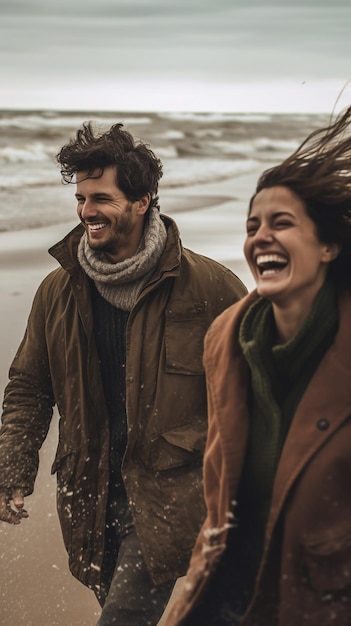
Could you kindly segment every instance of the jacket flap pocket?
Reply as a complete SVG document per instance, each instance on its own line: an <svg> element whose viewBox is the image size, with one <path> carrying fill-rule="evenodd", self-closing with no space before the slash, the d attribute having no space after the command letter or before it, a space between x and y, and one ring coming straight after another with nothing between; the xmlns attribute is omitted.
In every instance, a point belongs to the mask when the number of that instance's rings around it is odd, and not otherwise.
<svg viewBox="0 0 351 626"><path fill-rule="evenodd" d="M169 443L190 452L198 451L202 453L204 452L207 433L207 429L204 429L203 421L202 423L182 426L167 432L162 433L162 437Z"/></svg>
<svg viewBox="0 0 351 626"><path fill-rule="evenodd" d="M55 458L51 468L51 473L52 475L58 472L63 470L68 474L72 473L73 468L75 464L75 459L76 453L72 450L68 450L62 451L58 450Z"/></svg>
<svg viewBox="0 0 351 626"><path fill-rule="evenodd" d="M151 459L152 465L155 470L166 470L192 464L197 464L202 462L203 453L205 448L207 429L205 423L200 422L184 425L166 432L162 433L153 441L151 449Z"/></svg>
<svg viewBox="0 0 351 626"><path fill-rule="evenodd" d="M203 374L203 368L202 361L204 337L207 327L207 301L201 301L191 302L185 301L174 301L172 305L166 312L165 343L166 349L166 372L173 373L193 375L199 375Z"/></svg>
<svg viewBox="0 0 351 626"><path fill-rule="evenodd" d="M323 594L336 592L351 587L351 534L341 540L331 541L327 543L313 546L305 546L304 563L307 570L308 578L313 588Z"/></svg>

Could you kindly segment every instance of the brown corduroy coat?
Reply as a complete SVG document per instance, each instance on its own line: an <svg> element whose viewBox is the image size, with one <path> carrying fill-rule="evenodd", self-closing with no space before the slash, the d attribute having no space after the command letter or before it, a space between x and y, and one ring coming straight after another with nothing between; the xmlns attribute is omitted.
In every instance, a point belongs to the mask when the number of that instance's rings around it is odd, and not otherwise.
<svg viewBox="0 0 351 626"><path fill-rule="evenodd" d="M333 343L325 355L309 384L296 410L282 453L275 479L273 496L266 530L264 552L258 573L254 595L242 622L243 626L349 626L351 622L351 294L341 295L339 310L340 318L339 329ZM248 368L240 349L238 338L240 322L251 303L258 298L254 292L220 315L212 325L205 340L204 362L208 388L209 428L204 460L205 497L208 511L206 520L196 542L183 591L167 621L167 626L192 625L191 612L205 592L207 585L225 549L228 526L233 521L232 513L244 460L249 424L247 404ZM282 534L282 544L277 539L279 527Z"/></svg>
<svg viewBox="0 0 351 626"><path fill-rule="evenodd" d="M206 389L202 360L204 334L214 318L246 293L245 287L231 271L214 261L183 248L176 225L170 218L163 216L167 229L167 243L155 273L142 291L128 319L126 342L126 396L128 427L128 440L122 471L130 507L146 563L156 584L185 574L191 550L205 515L202 487L202 461L207 429ZM109 426L95 341L88 279L78 263L75 252L84 229L80 225L50 251L62 265L44 280L35 297L24 338L12 364L5 394L0 437L0 486L10 489L20 487L26 496L32 492L38 467L38 451L48 431L53 405L57 404L60 417L58 448L52 471L57 473L58 489L58 513L72 573L85 584L94 589L99 589L104 548L105 519L109 476Z"/></svg>

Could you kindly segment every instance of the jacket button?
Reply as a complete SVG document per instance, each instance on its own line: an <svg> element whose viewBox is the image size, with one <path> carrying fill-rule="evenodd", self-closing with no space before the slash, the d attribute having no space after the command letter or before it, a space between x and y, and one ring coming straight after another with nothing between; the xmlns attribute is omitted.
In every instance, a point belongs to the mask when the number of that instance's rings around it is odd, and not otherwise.
<svg viewBox="0 0 351 626"><path fill-rule="evenodd" d="M330 424L328 420L323 418L317 421L317 428L322 431L326 430L329 428Z"/></svg>

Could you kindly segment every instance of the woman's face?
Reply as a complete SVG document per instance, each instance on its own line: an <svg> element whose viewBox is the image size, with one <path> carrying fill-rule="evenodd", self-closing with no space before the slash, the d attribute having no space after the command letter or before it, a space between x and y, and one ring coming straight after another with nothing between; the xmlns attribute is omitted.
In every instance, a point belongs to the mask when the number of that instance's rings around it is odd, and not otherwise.
<svg viewBox="0 0 351 626"><path fill-rule="evenodd" d="M318 238L315 225L306 212L304 204L296 194L286 187L278 186L261 190L254 199L247 222L247 235L244 246L245 256L257 285L258 294L281 306L296 306L299 302L302 307L311 306L314 298L325 279L329 263L337 256L338 246L321 242Z"/></svg>

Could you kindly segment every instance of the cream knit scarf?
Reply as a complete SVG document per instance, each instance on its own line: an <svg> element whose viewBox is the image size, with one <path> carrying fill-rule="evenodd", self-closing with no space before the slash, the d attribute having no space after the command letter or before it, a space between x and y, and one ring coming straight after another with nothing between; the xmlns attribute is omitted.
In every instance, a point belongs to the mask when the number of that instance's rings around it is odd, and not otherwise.
<svg viewBox="0 0 351 626"><path fill-rule="evenodd" d="M167 231L157 208L153 206L150 210L149 218L145 227L143 239L135 255L120 262L114 263L109 262L104 252L94 251L88 244L87 234L85 232L80 241L77 254L79 263L88 276L93 280L97 289L104 299L116 307L129 312L133 307L142 288L153 272L161 256L165 246L167 237Z"/></svg>

